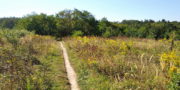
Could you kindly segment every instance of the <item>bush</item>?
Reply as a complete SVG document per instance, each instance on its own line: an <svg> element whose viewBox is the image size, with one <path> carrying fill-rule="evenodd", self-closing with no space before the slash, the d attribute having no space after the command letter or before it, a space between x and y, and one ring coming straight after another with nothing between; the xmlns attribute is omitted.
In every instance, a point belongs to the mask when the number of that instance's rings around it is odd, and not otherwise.
<svg viewBox="0 0 180 90"><path fill-rule="evenodd" d="M0 30L0 37L3 38L8 39L6 40L12 44L17 44L20 38L25 36L28 35L34 34L33 33L26 30Z"/></svg>
<svg viewBox="0 0 180 90"><path fill-rule="evenodd" d="M78 30L76 31L74 31L72 35L74 37L79 36L83 36L84 33L82 31Z"/></svg>
<svg viewBox="0 0 180 90"><path fill-rule="evenodd" d="M169 87L171 90L180 90L180 73L173 73Z"/></svg>

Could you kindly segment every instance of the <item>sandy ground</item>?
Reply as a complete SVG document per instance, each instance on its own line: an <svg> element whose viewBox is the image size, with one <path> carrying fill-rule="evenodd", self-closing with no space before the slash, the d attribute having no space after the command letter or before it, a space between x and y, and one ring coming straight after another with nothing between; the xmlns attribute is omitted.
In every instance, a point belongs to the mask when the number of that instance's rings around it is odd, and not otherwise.
<svg viewBox="0 0 180 90"><path fill-rule="evenodd" d="M71 90L79 90L79 86L78 86L76 74L69 61L69 60L66 48L64 47L62 42L60 42L61 47L63 51L64 60L65 62L65 66L66 70L70 85L71 85Z"/></svg>

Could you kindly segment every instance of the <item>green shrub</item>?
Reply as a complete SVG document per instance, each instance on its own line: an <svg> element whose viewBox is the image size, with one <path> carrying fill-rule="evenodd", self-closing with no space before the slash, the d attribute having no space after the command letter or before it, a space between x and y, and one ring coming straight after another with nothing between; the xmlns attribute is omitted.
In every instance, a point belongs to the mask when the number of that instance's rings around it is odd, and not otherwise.
<svg viewBox="0 0 180 90"><path fill-rule="evenodd" d="M30 35L33 34L33 33L26 30L0 30L0 37L5 38L9 41L7 42L9 42L13 44L17 44L20 38L26 36L26 35Z"/></svg>
<svg viewBox="0 0 180 90"><path fill-rule="evenodd" d="M78 30L76 31L74 31L72 35L74 37L79 36L83 36L84 34L82 31Z"/></svg>
<svg viewBox="0 0 180 90"><path fill-rule="evenodd" d="M169 87L171 90L180 90L180 73L174 73L172 76L171 81Z"/></svg>

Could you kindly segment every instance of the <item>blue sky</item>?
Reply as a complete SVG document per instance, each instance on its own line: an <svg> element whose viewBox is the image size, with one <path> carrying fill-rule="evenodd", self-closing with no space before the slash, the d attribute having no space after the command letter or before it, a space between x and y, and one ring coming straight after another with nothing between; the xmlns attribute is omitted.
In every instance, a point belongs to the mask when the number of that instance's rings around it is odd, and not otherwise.
<svg viewBox="0 0 180 90"><path fill-rule="evenodd" d="M159 20L164 19L168 20L173 21L175 20L180 21L180 0L0 0L0 17L8 17L12 16L21 17L27 14L29 14L33 12L39 13L54 14L62 10L67 9L72 9L76 8L80 10L86 10L90 12L98 19L105 17L109 20L112 21L120 21L126 19L132 19L141 20L148 19Z"/></svg>

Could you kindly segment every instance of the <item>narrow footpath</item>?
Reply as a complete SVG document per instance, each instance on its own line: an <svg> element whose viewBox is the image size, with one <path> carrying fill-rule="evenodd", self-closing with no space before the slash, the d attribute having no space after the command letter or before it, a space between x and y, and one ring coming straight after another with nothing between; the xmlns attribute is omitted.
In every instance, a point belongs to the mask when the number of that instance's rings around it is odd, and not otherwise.
<svg viewBox="0 0 180 90"><path fill-rule="evenodd" d="M63 51L63 53L65 65L66 70L68 78L71 88L71 90L80 90L78 85L77 80L76 74L70 63L67 52L66 48L63 46L63 42L60 42L61 47Z"/></svg>

